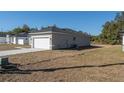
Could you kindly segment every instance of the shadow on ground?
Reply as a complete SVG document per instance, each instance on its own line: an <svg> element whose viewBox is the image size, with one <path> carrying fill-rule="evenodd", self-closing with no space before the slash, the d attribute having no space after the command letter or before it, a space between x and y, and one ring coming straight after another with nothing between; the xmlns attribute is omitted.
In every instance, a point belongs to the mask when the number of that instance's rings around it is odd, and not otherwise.
<svg viewBox="0 0 124 93"><path fill-rule="evenodd" d="M12 69L0 70L0 73L3 74L31 74L33 72L41 72L39 71L46 72L52 72L60 70L70 69L83 68L92 68L97 67L101 68L102 67L106 67L118 65L124 65L124 63L112 63L114 64L110 64L98 65L85 65L79 66L65 67L54 68L40 69L29 69L23 70L16 68L17 69Z"/></svg>
<svg viewBox="0 0 124 93"><path fill-rule="evenodd" d="M61 50L80 50L93 49L98 48L102 48L103 46L91 45L89 46L83 46L76 48L68 48L58 49Z"/></svg>

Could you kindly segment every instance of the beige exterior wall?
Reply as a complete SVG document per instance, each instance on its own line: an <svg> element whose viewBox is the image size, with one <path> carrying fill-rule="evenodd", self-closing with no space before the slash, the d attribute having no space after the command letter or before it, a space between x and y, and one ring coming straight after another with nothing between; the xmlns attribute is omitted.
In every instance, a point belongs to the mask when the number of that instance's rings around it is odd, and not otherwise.
<svg viewBox="0 0 124 93"><path fill-rule="evenodd" d="M52 43L53 49L65 48L69 48L73 46L74 45L78 46L76 47L83 46L89 46L90 44L90 38L88 36L82 35L71 34L63 33L53 33L52 36Z"/></svg>

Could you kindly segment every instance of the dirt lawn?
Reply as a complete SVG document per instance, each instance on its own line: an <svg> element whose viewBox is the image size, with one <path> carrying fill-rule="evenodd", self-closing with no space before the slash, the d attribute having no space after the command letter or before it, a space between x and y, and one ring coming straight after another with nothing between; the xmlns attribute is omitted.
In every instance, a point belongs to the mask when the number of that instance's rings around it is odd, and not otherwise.
<svg viewBox="0 0 124 93"><path fill-rule="evenodd" d="M31 46L26 45L22 45L10 44L0 44L0 51L9 50L21 48L29 48Z"/></svg>
<svg viewBox="0 0 124 93"><path fill-rule="evenodd" d="M10 62L18 64L19 71L11 71L3 73L0 74L0 81L8 81L32 82L46 82L44 81L51 82L75 82L87 82L92 81L90 82L102 81L100 82L124 81L124 52L121 51L121 46L117 45L113 46L107 45L103 46L102 46L91 48L92 49L74 50L60 50L46 51L31 53L15 55L16 56L10 56L9 58Z"/></svg>

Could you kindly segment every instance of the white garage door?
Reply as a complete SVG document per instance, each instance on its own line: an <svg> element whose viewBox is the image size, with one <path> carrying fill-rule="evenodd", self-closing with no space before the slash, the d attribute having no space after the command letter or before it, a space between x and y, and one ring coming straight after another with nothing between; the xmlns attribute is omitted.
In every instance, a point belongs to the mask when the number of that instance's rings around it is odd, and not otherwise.
<svg viewBox="0 0 124 93"><path fill-rule="evenodd" d="M34 38L34 42L33 40L34 43L33 48L37 48L46 49L50 49L50 39L47 37L41 37L39 38Z"/></svg>
<svg viewBox="0 0 124 93"><path fill-rule="evenodd" d="M18 44L23 45L24 44L24 40L22 39L18 39Z"/></svg>

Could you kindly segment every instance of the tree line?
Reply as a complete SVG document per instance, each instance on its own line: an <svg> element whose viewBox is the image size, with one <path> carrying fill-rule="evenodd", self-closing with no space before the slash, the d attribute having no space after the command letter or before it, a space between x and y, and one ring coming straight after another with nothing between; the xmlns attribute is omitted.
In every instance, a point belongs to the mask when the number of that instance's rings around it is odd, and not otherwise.
<svg viewBox="0 0 124 93"><path fill-rule="evenodd" d="M101 33L97 36L91 36L91 41L96 43L109 44L115 45L116 44L121 44L121 39L122 41L121 37L120 32L124 31L124 12L121 12L117 13L117 14L114 19L115 20L109 21L108 21L101 27L103 27Z"/></svg>
<svg viewBox="0 0 124 93"><path fill-rule="evenodd" d="M26 24L25 24L21 27L17 27L11 30L12 31L4 32L0 32L0 34L16 34L23 33L27 33L35 31L38 31L38 28L31 28Z"/></svg>

